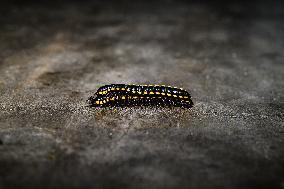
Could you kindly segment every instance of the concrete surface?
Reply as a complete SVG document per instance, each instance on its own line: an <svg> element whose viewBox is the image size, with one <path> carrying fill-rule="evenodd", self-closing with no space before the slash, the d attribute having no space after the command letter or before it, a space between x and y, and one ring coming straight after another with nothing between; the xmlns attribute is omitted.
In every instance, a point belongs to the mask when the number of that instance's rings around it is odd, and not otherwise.
<svg viewBox="0 0 284 189"><path fill-rule="evenodd" d="M229 2L183 1L147 1L95 2L47 1L19 3L1 3L0 38L0 188L192 188L284 188L284 61L284 4L280 1L267 2L261 1L252 1L248 3L233 1ZM191 110L139 108L113 109L91 109L87 107L85 101L99 86L110 83L163 84L183 87L191 92L195 106Z"/></svg>

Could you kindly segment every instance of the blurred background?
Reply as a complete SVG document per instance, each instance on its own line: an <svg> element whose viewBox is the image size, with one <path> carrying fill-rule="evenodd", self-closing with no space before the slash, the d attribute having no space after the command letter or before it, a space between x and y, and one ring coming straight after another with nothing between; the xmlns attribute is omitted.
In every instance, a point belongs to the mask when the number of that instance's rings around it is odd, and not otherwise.
<svg viewBox="0 0 284 189"><path fill-rule="evenodd" d="M230 1L182 0L132 1L128 0L114 1L84 1L58 0L49 1L0 1L0 188L168 188L284 188L284 38L284 1ZM87 107L86 101L100 86L111 83L140 84L165 84L184 88L190 92L195 105L191 110L156 108L96 109Z"/></svg>

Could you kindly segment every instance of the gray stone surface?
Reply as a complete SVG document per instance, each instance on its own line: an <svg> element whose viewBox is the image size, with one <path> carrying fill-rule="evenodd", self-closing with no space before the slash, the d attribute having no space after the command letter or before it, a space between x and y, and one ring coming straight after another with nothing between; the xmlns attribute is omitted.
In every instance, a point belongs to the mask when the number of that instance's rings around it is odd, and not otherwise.
<svg viewBox="0 0 284 189"><path fill-rule="evenodd" d="M41 187L92 188L284 188L284 61L284 5L281 1L244 3L238 2L222 3L174 1L137 2L59 2L31 2L23 4L1 4L0 36L0 188L37 188ZM191 110L148 108L104 109L91 109L86 106L86 99L95 92L98 87L110 83L162 84L178 86L189 90L192 95L195 105Z"/></svg>

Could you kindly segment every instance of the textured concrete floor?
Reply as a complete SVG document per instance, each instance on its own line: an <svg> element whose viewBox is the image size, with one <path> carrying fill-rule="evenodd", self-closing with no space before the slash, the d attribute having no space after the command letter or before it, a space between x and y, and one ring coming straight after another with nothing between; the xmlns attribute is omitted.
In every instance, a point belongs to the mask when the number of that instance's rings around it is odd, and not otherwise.
<svg viewBox="0 0 284 189"><path fill-rule="evenodd" d="M4 4L0 8L0 188L44 187L95 188L284 188L284 4L276 1L272 3L260 2L242 3L232 2L225 4L219 3L174 1L118 3L111 2L101 3L92 2L84 3L59 1L55 3ZM163 84L183 87L191 92L195 106L190 110L139 108L117 109L91 109L87 107L85 101L99 86L110 83Z"/></svg>

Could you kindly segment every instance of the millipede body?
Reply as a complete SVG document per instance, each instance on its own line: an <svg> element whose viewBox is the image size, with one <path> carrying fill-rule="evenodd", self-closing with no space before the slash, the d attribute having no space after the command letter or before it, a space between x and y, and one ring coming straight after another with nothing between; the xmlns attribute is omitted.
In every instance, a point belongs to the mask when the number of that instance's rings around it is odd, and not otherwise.
<svg viewBox="0 0 284 189"><path fill-rule="evenodd" d="M100 87L97 91L94 96L92 96L88 99L90 107L113 107L136 106L171 106L178 107L191 108L193 105L190 94L185 90L180 88L168 86L160 85L137 85L115 84L111 84Z"/></svg>

